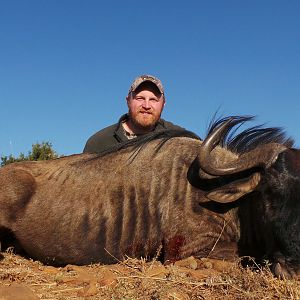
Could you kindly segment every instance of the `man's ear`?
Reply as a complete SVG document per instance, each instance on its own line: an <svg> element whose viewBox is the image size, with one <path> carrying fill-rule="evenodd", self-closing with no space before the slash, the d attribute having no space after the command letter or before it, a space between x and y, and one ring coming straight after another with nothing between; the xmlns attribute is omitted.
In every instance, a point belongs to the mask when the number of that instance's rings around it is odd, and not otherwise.
<svg viewBox="0 0 300 300"><path fill-rule="evenodd" d="M129 107L130 96L129 95L127 96L126 97L127 106Z"/></svg>

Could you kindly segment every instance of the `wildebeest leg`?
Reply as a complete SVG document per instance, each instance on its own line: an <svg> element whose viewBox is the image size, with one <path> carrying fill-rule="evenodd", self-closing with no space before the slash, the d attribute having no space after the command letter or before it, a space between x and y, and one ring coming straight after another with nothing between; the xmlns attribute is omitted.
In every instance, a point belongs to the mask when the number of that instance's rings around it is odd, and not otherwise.
<svg viewBox="0 0 300 300"><path fill-rule="evenodd" d="M13 245L14 246L19 245L16 241L17 238L14 234L15 225L17 219L21 218L26 209L27 204L28 204L35 189L35 181L32 175L28 172L24 170L15 168L13 169L8 167L2 168L0 172L0 236L2 248L1 251L3 251L3 248Z"/></svg>
<svg viewBox="0 0 300 300"><path fill-rule="evenodd" d="M17 239L12 231L6 228L2 227L0 230L0 251L2 251L2 252L7 250L10 248L12 248L14 252L22 255L25 256L26 254L24 250Z"/></svg>

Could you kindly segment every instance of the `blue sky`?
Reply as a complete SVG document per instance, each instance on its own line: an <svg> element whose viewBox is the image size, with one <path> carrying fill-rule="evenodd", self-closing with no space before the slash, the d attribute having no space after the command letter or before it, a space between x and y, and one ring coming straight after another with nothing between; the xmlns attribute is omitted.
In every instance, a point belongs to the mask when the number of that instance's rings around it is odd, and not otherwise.
<svg viewBox="0 0 300 300"><path fill-rule="evenodd" d="M300 146L300 1L257 0L249 1L155 0L151 1L41 0L0 0L0 155L17 155L21 152L27 154L34 142L50 141L57 152L65 155L81 152L88 137L100 129L117 121L121 114L127 111L125 97L132 81L137 75L149 73L159 77L165 86L167 103L162 117L191 130L204 137L208 123L216 110L223 115L254 115L258 117L252 125L265 123L269 126L283 127L296 141L296 146Z"/></svg>

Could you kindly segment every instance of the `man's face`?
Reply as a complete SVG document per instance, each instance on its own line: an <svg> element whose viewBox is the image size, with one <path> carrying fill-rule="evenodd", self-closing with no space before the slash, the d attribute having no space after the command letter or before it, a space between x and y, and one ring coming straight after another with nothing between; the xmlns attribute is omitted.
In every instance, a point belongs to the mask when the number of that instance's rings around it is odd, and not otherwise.
<svg viewBox="0 0 300 300"><path fill-rule="evenodd" d="M152 130L155 125L160 118L165 102L164 96L158 92L156 88L149 85L137 89L136 92L131 93L127 98L127 103L129 110L129 114L131 122L138 128L142 129L147 130L147 129Z"/></svg>

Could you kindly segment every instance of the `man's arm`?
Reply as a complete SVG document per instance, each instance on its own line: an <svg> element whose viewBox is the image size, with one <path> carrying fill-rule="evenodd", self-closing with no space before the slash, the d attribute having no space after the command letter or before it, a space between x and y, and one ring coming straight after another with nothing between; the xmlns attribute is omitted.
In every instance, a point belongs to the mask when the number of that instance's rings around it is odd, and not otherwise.
<svg viewBox="0 0 300 300"><path fill-rule="evenodd" d="M119 143L119 142L115 134L115 131L117 127L116 124L115 124L101 130L97 132L88 139L85 146L83 150L83 153L99 153L108 148L114 145Z"/></svg>

